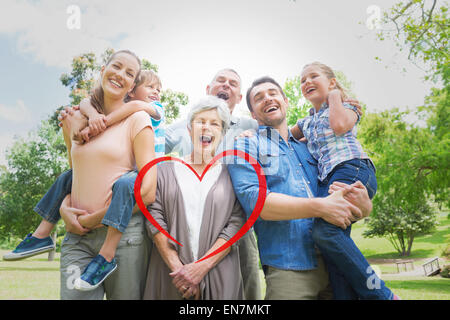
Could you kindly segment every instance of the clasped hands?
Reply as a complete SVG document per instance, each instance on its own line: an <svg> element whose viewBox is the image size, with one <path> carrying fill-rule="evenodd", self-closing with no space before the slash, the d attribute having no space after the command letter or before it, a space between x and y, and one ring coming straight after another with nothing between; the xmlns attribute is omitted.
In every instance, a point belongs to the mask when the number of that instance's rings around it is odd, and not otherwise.
<svg viewBox="0 0 450 320"><path fill-rule="evenodd" d="M196 300L200 300L200 282L209 271L209 269L203 261L198 263L194 262L182 266L178 268L174 271L169 274L173 278L172 282L184 299L188 299L192 297Z"/></svg>

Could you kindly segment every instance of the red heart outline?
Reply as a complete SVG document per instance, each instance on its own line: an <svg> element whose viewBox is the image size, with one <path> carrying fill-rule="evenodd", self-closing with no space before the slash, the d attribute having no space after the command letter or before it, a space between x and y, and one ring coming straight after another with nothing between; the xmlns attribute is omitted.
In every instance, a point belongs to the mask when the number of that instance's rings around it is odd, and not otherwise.
<svg viewBox="0 0 450 320"><path fill-rule="evenodd" d="M149 169L159 162L170 161L177 161L187 166L201 182L208 169L219 159L228 156L237 156L245 160L251 164L255 171L258 177L259 187L258 199L252 213L246 222L237 233L224 244L208 255L197 261L196 263L207 259L228 248L241 238L253 225L255 223L261 212L266 198L266 192L267 188L265 175L263 170L257 161L247 153L240 150L232 150L227 150L214 157L204 170L201 176L188 164L181 159L168 156L156 158L145 165L139 172L135 182L134 189L135 199L139 208L144 215L160 232L179 245L183 246L165 230L158 223L149 212L143 202L140 191L142 180Z"/></svg>

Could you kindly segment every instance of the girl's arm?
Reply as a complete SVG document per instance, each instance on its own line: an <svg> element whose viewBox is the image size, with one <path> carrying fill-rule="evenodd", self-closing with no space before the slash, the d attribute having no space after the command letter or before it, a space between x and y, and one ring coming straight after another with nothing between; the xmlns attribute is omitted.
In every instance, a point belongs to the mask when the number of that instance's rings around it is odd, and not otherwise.
<svg viewBox="0 0 450 320"><path fill-rule="evenodd" d="M352 129L356 123L358 119L357 114L352 110L344 107L342 102L341 93L339 89L334 89L329 93L328 100L330 110L329 111L329 116L330 126L336 135L342 135Z"/></svg>

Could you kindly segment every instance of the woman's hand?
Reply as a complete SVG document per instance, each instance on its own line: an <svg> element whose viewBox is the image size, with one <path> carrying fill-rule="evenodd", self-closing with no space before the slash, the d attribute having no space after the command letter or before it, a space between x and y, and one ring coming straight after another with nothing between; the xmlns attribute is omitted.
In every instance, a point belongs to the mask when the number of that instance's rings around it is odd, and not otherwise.
<svg viewBox="0 0 450 320"><path fill-rule="evenodd" d="M207 264L202 262L194 263L196 262L184 265L180 268L170 274L173 278L173 284L179 291L183 296L183 298L190 298L191 296L195 296L199 294L199 285L201 281L204 277L210 270Z"/></svg>
<svg viewBox="0 0 450 320"><path fill-rule="evenodd" d="M91 230L82 226L79 221L78 218L82 216L88 215L87 211L71 207L66 206L63 204L60 209L61 217L65 223L65 228L67 232L73 233L79 235L84 235Z"/></svg>

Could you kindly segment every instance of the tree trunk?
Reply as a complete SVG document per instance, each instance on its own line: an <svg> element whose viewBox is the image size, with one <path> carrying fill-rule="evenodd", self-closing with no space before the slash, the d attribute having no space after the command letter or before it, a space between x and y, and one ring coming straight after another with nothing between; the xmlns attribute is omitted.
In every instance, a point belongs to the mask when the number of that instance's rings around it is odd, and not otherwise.
<svg viewBox="0 0 450 320"><path fill-rule="evenodd" d="M53 261L55 256L56 250L56 231L54 232L52 232L51 236L53 241L55 244L55 249L49 252L48 255L48 261Z"/></svg>
<svg viewBox="0 0 450 320"><path fill-rule="evenodd" d="M408 240L408 246L406 254L406 256L409 256L411 252L412 244L413 244L414 236L410 236Z"/></svg>

